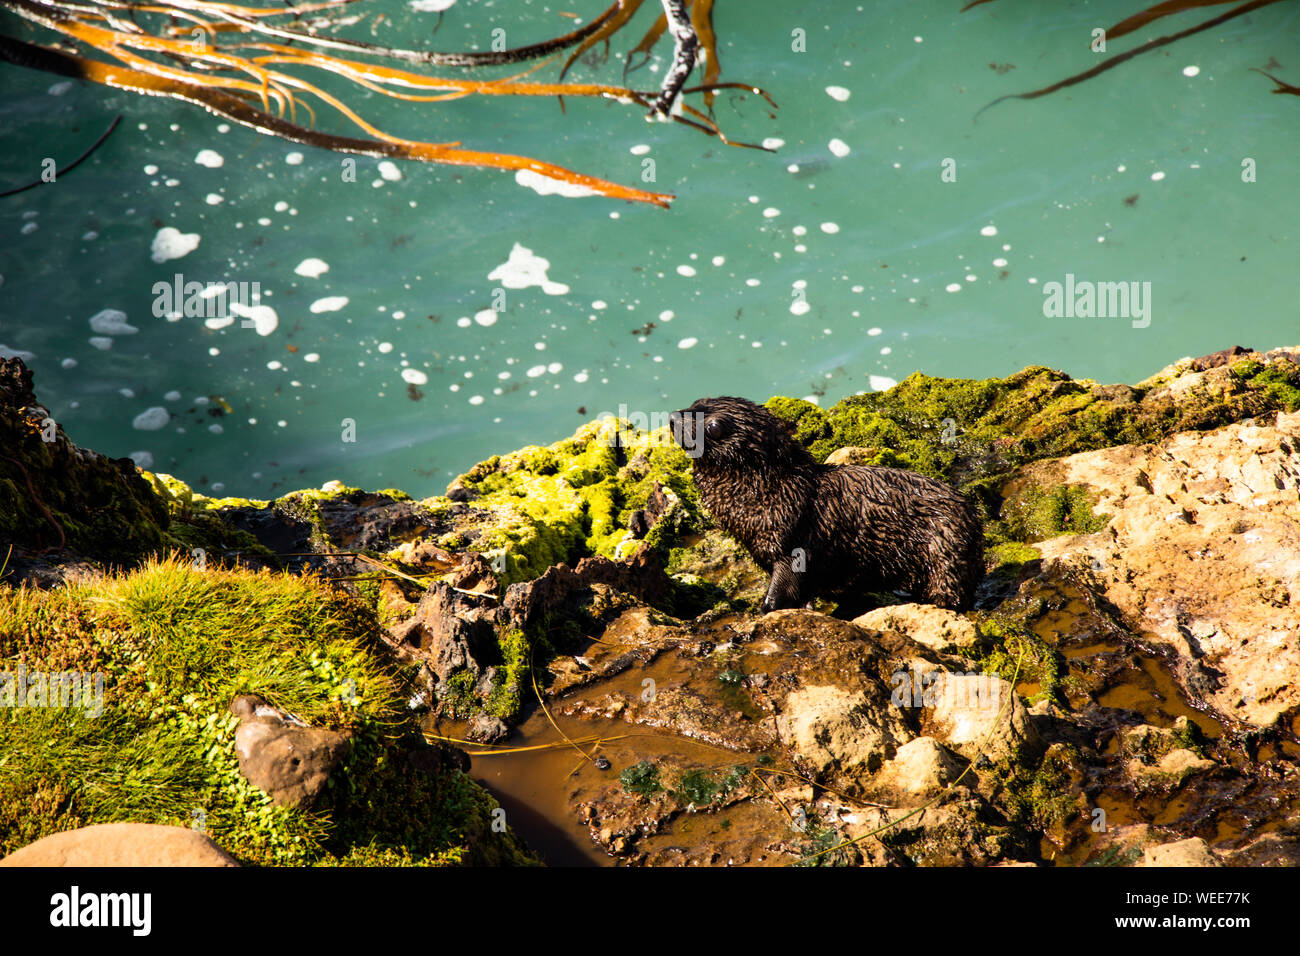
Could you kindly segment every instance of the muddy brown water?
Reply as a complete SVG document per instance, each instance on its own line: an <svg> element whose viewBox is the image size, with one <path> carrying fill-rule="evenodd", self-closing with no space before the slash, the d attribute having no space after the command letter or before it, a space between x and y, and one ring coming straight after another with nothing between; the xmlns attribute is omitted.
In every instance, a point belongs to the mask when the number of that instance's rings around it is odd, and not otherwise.
<svg viewBox="0 0 1300 956"><path fill-rule="evenodd" d="M513 732L508 742L495 747L461 745L471 758L470 776L490 791L505 809L507 822L549 866L614 866L619 862L592 839L591 831L574 810L579 804L594 801L613 788L621 788L620 772L643 761L656 762L664 757L703 768L728 767L743 761L747 756L728 749L614 719L569 717L555 711L555 702L549 702L550 718L538 706ZM674 841L696 842L731 828L744 817L743 807L732 807L720 814L685 815L675 820L670 830L642 841L645 850ZM427 724L428 733L462 740L467 724L444 720ZM603 771L570 745L566 736L593 757L604 757L611 765Z"/></svg>

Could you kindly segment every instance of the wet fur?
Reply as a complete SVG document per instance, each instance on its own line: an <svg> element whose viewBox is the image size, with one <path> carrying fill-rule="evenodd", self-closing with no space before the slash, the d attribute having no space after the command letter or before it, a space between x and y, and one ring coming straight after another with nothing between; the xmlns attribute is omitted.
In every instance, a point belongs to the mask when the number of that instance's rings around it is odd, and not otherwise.
<svg viewBox="0 0 1300 956"><path fill-rule="evenodd" d="M983 528L975 504L945 483L908 471L884 467L819 465L790 435L790 425L764 408L740 397L703 398L671 417L675 436L688 452L701 451L693 460L694 477L707 510L722 529L742 543L771 578L763 604L764 611L803 605L818 594L859 601L865 592L905 590L918 601L958 610L969 609L983 571ZM799 572L796 549L802 549L805 570Z"/></svg>

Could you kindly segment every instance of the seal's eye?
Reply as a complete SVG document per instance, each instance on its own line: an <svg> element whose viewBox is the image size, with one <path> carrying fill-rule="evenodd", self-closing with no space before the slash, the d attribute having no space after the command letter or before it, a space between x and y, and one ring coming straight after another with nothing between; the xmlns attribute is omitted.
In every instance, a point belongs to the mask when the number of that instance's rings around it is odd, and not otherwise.
<svg viewBox="0 0 1300 956"><path fill-rule="evenodd" d="M712 418L706 421L704 430L707 437L713 439L717 439L723 436L726 432L726 427L723 422L716 418Z"/></svg>

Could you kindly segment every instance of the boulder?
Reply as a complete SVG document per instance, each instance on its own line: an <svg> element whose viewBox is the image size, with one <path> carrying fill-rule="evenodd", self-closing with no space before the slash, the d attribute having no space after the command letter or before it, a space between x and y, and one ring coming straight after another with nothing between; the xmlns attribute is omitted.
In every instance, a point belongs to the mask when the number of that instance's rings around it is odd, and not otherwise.
<svg viewBox="0 0 1300 956"><path fill-rule="evenodd" d="M1142 861L1138 865L1145 867L1217 867L1222 865L1203 838L1196 837L1144 849Z"/></svg>
<svg viewBox="0 0 1300 956"><path fill-rule="evenodd" d="M235 736L236 752L241 773L251 783L269 794L276 805L309 807L325 788L331 774L346 754L350 745L349 737L339 732L307 726L295 717L271 706L257 695L243 695L232 702L230 710L242 719Z"/></svg>
<svg viewBox="0 0 1300 956"><path fill-rule="evenodd" d="M232 867L240 865L202 833L189 828L139 823L110 823L84 827L47 836L0 859L0 867Z"/></svg>

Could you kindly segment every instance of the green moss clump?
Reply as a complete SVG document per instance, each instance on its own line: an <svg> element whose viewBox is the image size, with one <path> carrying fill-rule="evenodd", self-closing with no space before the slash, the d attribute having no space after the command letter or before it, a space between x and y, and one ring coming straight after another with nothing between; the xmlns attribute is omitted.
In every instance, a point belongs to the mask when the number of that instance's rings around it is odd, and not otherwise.
<svg viewBox="0 0 1300 956"><path fill-rule="evenodd" d="M1059 485L1048 490L1032 486L1008 498L1003 504L1000 516L1007 536L1017 542L1035 542L1066 534L1087 534L1101 530L1108 524L1110 516L1094 514L1095 496L1083 485Z"/></svg>
<svg viewBox="0 0 1300 956"><path fill-rule="evenodd" d="M1031 704L1044 700L1059 700L1062 692L1061 683L1066 670L1063 659L1058 651L1023 624L1008 617L995 614L977 622L978 641L972 647L959 649L959 653L970 658L986 673L995 675L1008 682L1037 684L1039 690L1028 699Z"/></svg>
<svg viewBox="0 0 1300 956"><path fill-rule="evenodd" d="M663 786L660 780L658 768L649 761L642 761L637 764L623 770L620 774L620 781L625 791L647 797L663 791Z"/></svg>
<svg viewBox="0 0 1300 956"><path fill-rule="evenodd" d="M627 530L632 513L645 507L657 484L677 501L650 533L650 546L667 550L699 520L698 495L689 476L689 458L673 443L666 427L651 432L625 427L619 444L610 439L615 427L597 420L580 427L574 436L547 447L533 446L480 463L453 483L475 494L470 505L476 536L470 546L479 551L504 555L504 570L497 575L504 586L537 577L555 563L573 563L585 556L625 557L638 543Z"/></svg>
<svg viewBox="0 0 1300 956"><path fill-rule="evenodd" d="M1300 407L1300 367L1289 363L1264 364L1254 360L1244 360L1230 366L1231 373L1237 378L1255 388L1262 389L1266 397L1288 412L1293 412Z"/></svg>
<svg viewBox="0 0 1300 956"><path fill-rule="evenodd" d="M127 821L202 827L217 844L244 863L270 865L334 864L399 859L425 864L528 861L513 836L492 829L494 802L458 769L415 770L409 755L428 748L405 702L412 692L375 652L377 624L372 607L314 577L197 567L189 560L151 560L142 567L49 590L0 588L0 670L95 675L97 691L74 706L44 706L38 697L0 711L0 856L59 830L97 823ZM311 809L277 806L240 774L234 741L239 719L228 711L233 697L252 692L311 724L348 733L351 750Z"/></svg>
<svg viewBox="0 0 1300 956"><path fill-rule="evenodd" d="M507 722L513 722L522 711L523 689L530 681L530 666L531 648L525 633L511 628L498 636L502 662L495 675L493 689L486 703L487 712Z"/></svg>

